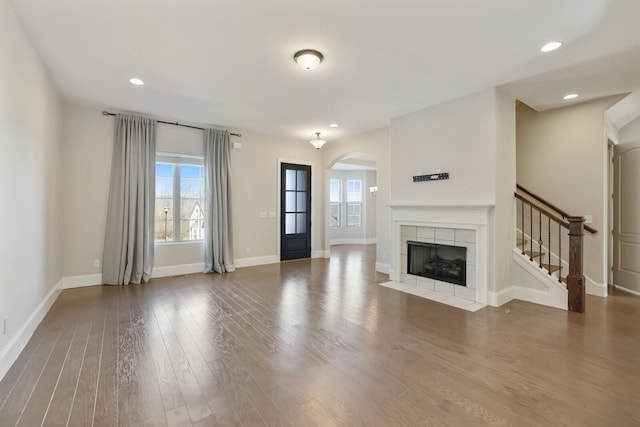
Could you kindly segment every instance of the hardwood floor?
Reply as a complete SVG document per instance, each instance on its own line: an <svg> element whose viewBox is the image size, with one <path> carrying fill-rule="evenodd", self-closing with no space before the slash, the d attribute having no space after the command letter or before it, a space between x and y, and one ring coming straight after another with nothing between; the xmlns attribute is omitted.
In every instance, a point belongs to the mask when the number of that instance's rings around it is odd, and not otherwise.
<svg viewBox="0 0 640 427"><path fill-rule="evenodd" d="M148 425L152 426L275 425L307 426L356 425L415 425L617 426L640 425L640 299L617 292L607 299L588 297L586 314L572 313L516 301L499 308L488 308L472 313L376 285L389 279L374 271L375 246L333 246L331 260L315 259L241 269L226 275L193 275L162 279L141 286L84 288L64 291L0 385L0 426L81 426Z"/></svg>

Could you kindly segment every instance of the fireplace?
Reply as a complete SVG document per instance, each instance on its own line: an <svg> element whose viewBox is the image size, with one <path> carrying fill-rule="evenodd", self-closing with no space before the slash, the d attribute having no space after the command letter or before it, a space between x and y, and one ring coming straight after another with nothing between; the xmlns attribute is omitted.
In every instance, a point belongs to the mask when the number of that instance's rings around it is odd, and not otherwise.
<svg viewBox="0 0 640 427"><path fill-rule="evenodd" d="M465 247L423 242L407 241L408 248L407 265L407 273L412 275L424 277L450 283L461 286L466 286L467 248Z"/></svg>
<svg viewBox="0 0 640 427"><path fill-rule="evenodd" d="M442 295L452 296L484 304L488 303L488 266L489 222L492 206L426 206L404 205L391 205L392 237L393 246L389 274L392 281L407 285L414 286L420 290L430 291ZM466 248L465 281L460 285L447 282L441 278L435 279L416 274L409 273L409 242L420 244L426 243Z"/></svg>

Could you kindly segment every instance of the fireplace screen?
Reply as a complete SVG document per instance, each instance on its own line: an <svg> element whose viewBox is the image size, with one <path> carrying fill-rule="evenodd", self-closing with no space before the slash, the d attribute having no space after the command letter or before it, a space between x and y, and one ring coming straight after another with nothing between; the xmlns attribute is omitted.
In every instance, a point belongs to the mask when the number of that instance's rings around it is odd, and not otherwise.
<svg viewBox="0 0 640 427"><path fill-rule="evenodd" d="M434 279L462 286L466 286L466 256L467 248L463 247L408 241L408 261L407 272L410 274Z"/></svg>

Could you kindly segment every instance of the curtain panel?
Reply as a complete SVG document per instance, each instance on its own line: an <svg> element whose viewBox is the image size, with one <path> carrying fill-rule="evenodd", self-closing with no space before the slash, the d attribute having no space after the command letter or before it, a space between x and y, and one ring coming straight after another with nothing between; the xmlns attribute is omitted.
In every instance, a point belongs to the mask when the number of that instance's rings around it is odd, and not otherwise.
<svg viewBox="0 0 640 427"><path fill-rule="evenodd" d="M234 271L232 229L231 195L230 176L230 143L229 132L205 128L203 145L205 176L205 273L216 272L220 273Z"/></svg>
<svg viewBox="0 0 640 427"><path fill-rule="evenodd" d="M131 283L148 282L152 273L154 254L155 165L156 147L156 121L144 117L117 113L115 121L115 136L111 171L111 175L103 258L102 283L112 285L125 285Z"/></svg>

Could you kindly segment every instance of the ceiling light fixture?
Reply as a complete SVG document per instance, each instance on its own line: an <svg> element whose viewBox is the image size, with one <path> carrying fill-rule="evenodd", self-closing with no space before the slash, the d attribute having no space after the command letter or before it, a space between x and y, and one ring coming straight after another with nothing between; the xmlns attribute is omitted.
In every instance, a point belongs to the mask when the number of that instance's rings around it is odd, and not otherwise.
<svg viewBox="0 0 640 427"><path fill-rule="evenodd" d="M337 128L338 126L338 124L334 123L333 123L329 125L331 128Z"/></svg>
<svg viewBox="0 0 640 427"><path fill-rule="evenodd" d="M296 52L294 55L294 59L299 66L304 70L313 70L321 63L323 59L323 55L318 51L310 49L306 49Z"/></svg>
<svg viewBox="0 0 640 427"><path fill-rule="evenodd" d="M577 98L579 95L574 93L572 94L568 94L563 97L564 100L569 100Z"/></svg>
<svg viewBox="0 0 640 427"><path fill-rule="evenodd" d="M550 52L555 50L561 47L562 45L562 43L557 41L553 41L546 44L539 50L542 52Z"/></svg>
<svg viewBox="0 0 640 427"><path fill-rule="evenodd" d="M316 132L316 139L310 140L309 143L313 145L315 148L319 150L323 145L327 143L327 141L322 139L320 139L320 136L321 132Z"/></svg>
<svg viewBox="0 0 640 427"><path fill-rule="evenodd" d="M129 81L131 84L141 86L139 85L144 85L144 83L141 79L135 78L130 78Z"/></svg>

